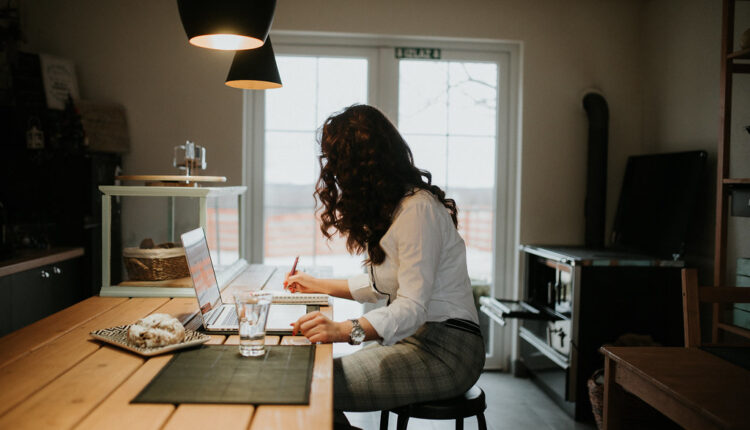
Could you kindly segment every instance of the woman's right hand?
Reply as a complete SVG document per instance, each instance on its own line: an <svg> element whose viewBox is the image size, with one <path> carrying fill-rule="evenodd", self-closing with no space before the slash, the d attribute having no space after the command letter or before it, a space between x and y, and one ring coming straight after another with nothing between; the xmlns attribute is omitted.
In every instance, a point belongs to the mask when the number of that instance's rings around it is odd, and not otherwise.
<svg viewBox="0 0 750 430"><path fill-rule="evenodd" d="M293 293L297 292L304 293L325 293L320 286L320 280L304 272L297 271L292 275L287 274L285 278L284 285L285 289Z"/></svg>

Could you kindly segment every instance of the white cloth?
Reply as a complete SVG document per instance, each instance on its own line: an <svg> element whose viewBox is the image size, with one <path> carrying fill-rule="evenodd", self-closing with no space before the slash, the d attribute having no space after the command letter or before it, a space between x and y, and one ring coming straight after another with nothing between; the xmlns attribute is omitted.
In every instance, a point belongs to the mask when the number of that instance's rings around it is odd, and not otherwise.
<svg viewBox="0 0 750 430"><path fill-rule="evenodd" d="M382 345L391 345L415 333L425 322L432 321L437 322L452 318L464 319L479 323L466 264L466 245L453 224L449 211L429 191L421 190L404 199L394 214L394 221L379 243L387 256L382 264L373 266L365 273L348 279L348 285L353 298L360 302L375 302L380 299L390 299L390 305L367 312L364 316L372 325L382 340Z"/></svg>

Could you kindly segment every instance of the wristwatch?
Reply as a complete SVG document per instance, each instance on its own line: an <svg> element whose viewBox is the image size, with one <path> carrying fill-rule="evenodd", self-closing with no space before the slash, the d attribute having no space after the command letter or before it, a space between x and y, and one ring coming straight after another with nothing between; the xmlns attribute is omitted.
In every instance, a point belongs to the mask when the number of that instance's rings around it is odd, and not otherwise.
<svg viewBox="0 0 750 430"><path fill-rule="evenodd" d="M352 345L358 345L364 341L366 334L364 330L359 323L358 319L352 319L352 329L351 329L348 343Z"/></svg>

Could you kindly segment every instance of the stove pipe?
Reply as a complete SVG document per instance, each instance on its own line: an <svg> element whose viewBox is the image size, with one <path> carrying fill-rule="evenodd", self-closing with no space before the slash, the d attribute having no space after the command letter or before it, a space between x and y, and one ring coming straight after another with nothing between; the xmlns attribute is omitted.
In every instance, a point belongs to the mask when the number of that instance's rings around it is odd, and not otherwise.
<svg viewBox="0 0 750 430"><path fill-rule="evenodd" d="M608 142L608 124L609 116L607 102L601 94L593 92L587 92L583 98L583 106L587 113L589 124L586 192L584 213L585 221L585 246L591 248L604 248L605 244L606 196L607 176Z"/></svg>

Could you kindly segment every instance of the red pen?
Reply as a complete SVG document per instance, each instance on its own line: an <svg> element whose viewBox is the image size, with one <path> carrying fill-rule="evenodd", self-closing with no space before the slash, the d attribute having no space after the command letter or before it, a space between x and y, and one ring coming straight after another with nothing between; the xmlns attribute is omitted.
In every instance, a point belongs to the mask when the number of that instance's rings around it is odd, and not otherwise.
<svg viewBox="0 0 750 430"><path fill-rule="evenodd" d="M296 256L296 257L291 270L288 275L289 276L291 276L295 274L296 272L296 268L299 260L299 256ZM284 283L284 287L286 290L287 286L287 281L285 281Z"/></svg>
<svg viewBox="0 0 750 430"><path fill-rule="evenodd" d="M296 268L299 260L299 256L296 256L296 257L291 270L289 274L290 276L295 274L296 272Z"/></svg>

